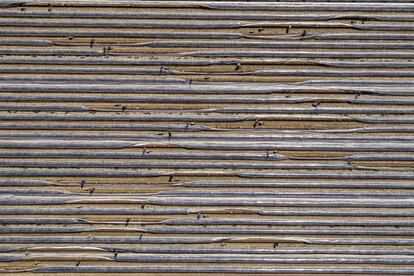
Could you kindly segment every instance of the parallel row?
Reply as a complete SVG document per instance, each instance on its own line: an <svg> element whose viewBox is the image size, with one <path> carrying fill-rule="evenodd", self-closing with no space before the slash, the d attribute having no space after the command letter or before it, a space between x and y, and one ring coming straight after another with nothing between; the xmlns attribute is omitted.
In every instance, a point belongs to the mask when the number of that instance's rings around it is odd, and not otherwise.
<svg viewBox="0 0 414 276"><path fill-rule="evenodd" d="M306 1L57 1L9 1L0 5L0 273L55 275L59 273L127 273L133 275L174 273L201 274L299 274L414 275L414 22L414 4L412 0Z"/></svg>

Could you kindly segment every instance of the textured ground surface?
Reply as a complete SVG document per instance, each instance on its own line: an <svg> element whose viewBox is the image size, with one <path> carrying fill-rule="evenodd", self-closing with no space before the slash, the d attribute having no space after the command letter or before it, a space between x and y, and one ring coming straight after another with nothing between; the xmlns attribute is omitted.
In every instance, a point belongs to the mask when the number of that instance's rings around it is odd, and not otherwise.
<svg viewBox="0 0 414 276"><path fill-rule="evenodd" d="M86 274L123 272L140 275L163 272L201 274L207 273L354 274L414 274L414 124L414 4L409 1L338 1L276 1L29 1L21 5L18 1L0 2L0 272L53 274L82 272Z"/></svg>

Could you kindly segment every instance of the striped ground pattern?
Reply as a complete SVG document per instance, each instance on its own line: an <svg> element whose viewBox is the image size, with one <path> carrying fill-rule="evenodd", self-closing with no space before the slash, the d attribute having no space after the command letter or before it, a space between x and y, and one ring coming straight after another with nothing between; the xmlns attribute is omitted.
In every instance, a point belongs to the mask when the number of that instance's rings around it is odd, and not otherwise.
<svg viewBox="0 0 414 276"><path fill-rule="evenodd" d="M414 273L414 0L358 0L166 1L124 0L92 1L82 0L20 1L0 1L0 275L115 275L211 275L270 274L289 275L409 275Z"/></svg>

